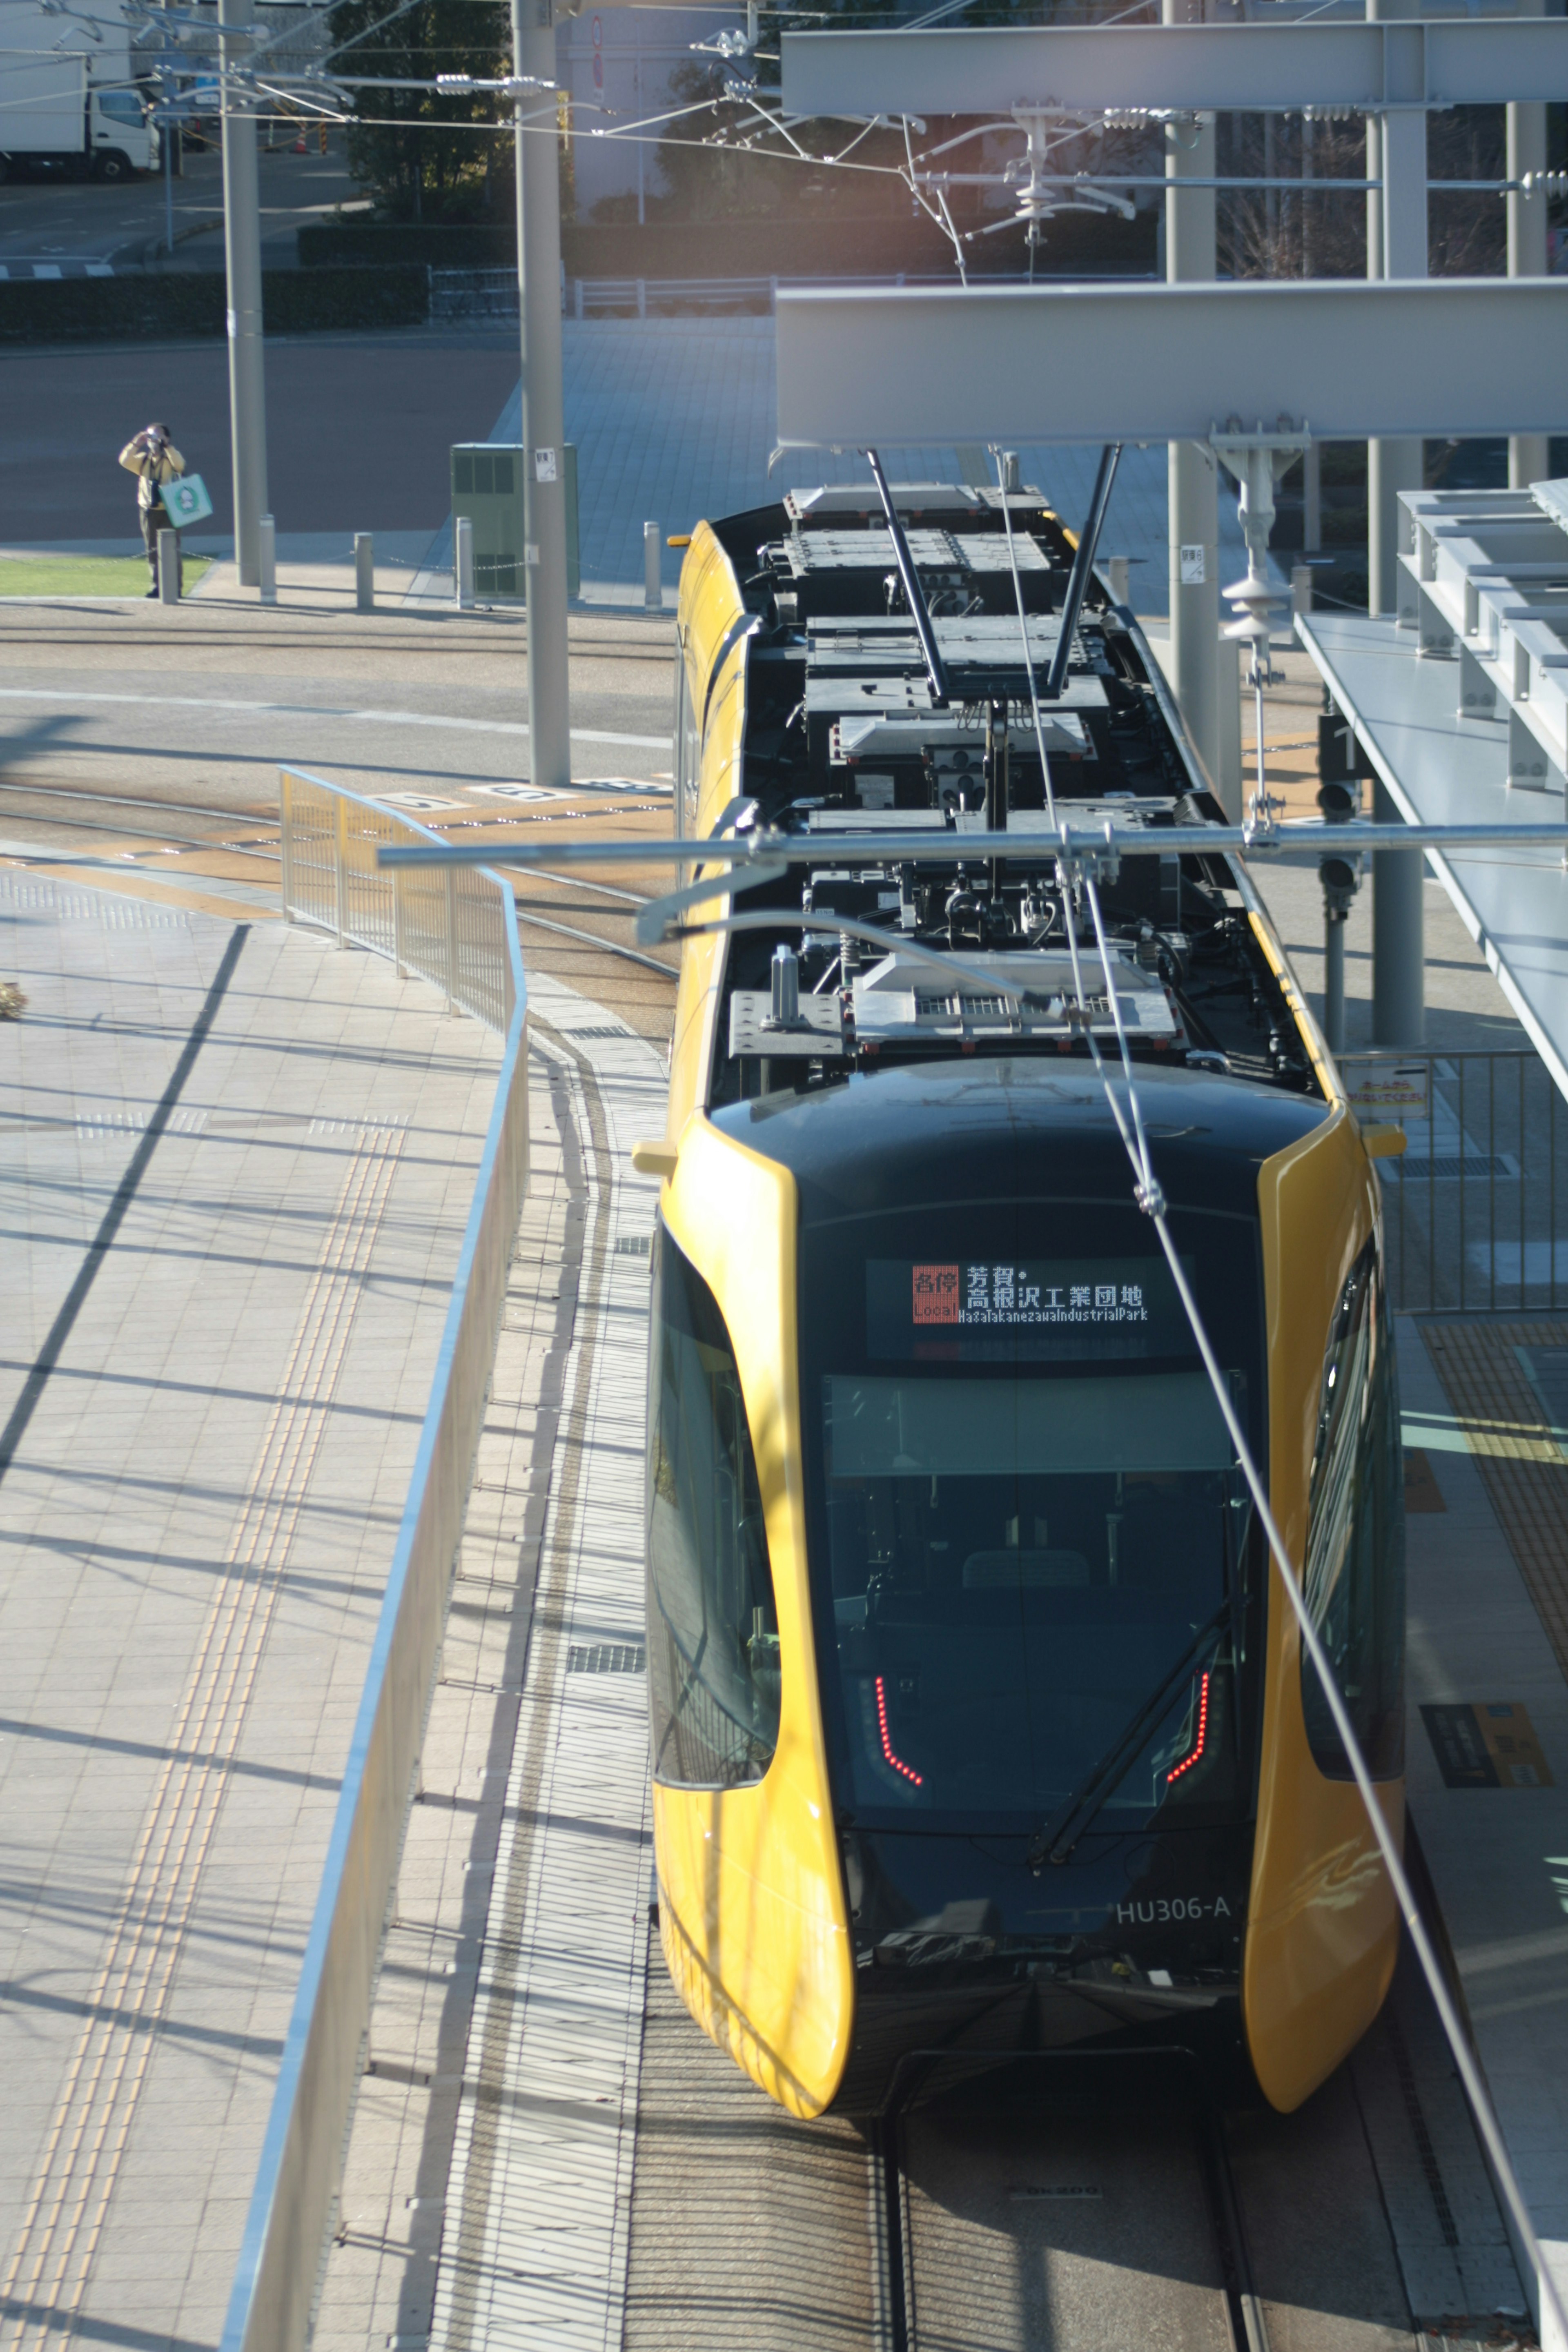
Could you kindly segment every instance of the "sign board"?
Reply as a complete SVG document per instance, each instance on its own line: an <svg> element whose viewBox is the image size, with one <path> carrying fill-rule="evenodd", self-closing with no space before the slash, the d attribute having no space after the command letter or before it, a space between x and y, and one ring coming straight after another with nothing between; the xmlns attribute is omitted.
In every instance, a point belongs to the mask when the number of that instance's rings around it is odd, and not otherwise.
<svg viewBox="0 0 1568 2352"><path fill-rule="evenodd" d="M1342 1066L1351 1106L1359 1118L1403 1120L1429 1118L1431 1065L1423 1060L1405 1063L1391 1062Z"/></svg>

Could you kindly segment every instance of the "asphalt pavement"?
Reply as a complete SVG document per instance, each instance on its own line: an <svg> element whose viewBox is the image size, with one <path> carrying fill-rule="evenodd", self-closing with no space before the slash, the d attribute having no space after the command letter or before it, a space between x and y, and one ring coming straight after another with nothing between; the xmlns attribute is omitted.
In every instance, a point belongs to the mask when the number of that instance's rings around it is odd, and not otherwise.
<svg viewBox="0 0 1568 2352"><path fill-rule="evenodd" d="M275 810L279 765L302 765L358 793L410 795L408 813L474 800L474 815L500 814L494 789L528 782L525 625L520 615L337 612L188 604L173 615L153 602L91 605L27 604L0 612L0 838L12 838L24 813L29 837L63 841L67 835L39 822L60 804L36 796L37 787L204 803L233 810ZM665 620L575 614L571 625L574 776L593 782L668 781L674 635Z"/></svg>
<svg viewBox="0 0 1568 2352"><path fill-rule="evenodd" d="M499 334L320 336L267 342L267 394L269 495L279 531L422 530L432 537L449 510L449 446L485 436L519 381L516 329ZM232 534L227 352L222 340L180 343L0 349L0 512L5 541L16 546L132 538L137 530L134 483L115 462L124 442L152 418L166 422L189 467L201 473L214 501L213 534Z"/></svg>
<svg viewBox="0 0 1568 2352"><path fill-rule="evenodd" d="M95 259L123 268L155 259L165 233L167 199L163 176L156 172L111 184L27 175L0 183L0 264ZM258 172L264 268L292 268L296 261L295 231L301 226L332 216L342 205L364 201L342 156L342 132L329 133L329 152L323 157L312 125L305 155L296 154L294 132L277 131L259 152ZM172 181L175 268L224 267L221 163L216 145L189 148L183 175Z"/></svg>

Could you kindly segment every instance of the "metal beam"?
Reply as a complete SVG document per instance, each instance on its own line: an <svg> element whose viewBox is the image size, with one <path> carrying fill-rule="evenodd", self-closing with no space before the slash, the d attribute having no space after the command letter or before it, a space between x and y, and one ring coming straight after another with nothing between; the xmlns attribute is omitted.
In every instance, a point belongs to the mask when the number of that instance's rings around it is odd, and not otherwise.
<svg viewBox="0 0 1568 2352"><path fill-rule="evenodd" d="M1568 280L1499 278L1369 283L1356 281L863 290L780 290L777 307L778 424L784 446L936 445L991 439L1013 445L1207 439L1214 430L1274 430L1283 416L1321 439L1568 432Z"/></svg>
<svg viewBox="0 0 1568 2352"><path fill-rule="evenodd" d="M1016 107L1088 113L1144 110L1299 112L1304 103L1368 111L1568 98L1568 18L1457 19L1402 22L951 29L784 33L783 39L783 103L797 116L1007 114Z"/></svg>
<svg viewBox="0 0 1568 2352"><path fill-rule="evenodd" d="M1014 813L1008 831L921 831L816 834L762 828L721 838L647 838L458 844L433 839L378 847L375 863L380 870L421 867L644 865L691 865L699 870L731 865L741 874L764 865L816 866L854 858L864 864L921 864L1000 858L1016 863L1065 857L1089 861L1173 855L1229 855L1308 866L1322 854L1342 856L1416 848L1453 856L1488 847L1545 851L1557 860L1568 852L1568 825L1562 819L1481 824L1291 824L1265 833L1241 826L1119 827L1108 821L1089 827Z"/></svg>

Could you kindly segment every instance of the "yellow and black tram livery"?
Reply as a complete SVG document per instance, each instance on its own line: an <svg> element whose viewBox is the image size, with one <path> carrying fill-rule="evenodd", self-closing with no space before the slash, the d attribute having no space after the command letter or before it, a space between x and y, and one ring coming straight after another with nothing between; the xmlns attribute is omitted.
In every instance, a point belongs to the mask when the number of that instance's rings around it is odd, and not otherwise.
<svg viewBox="0 0 1568 2352"><path fill-rule="evenodd" d="M659 1927L667 1965L694 2017L768 2093L796 2114L875 2115L905 2093L911 2062L1180 2046L1289 2110L1322 2081L1375 2015L1393 1970L1398 1920L1366 1818L1311 1673L1082 1032L1113 1040L1089 920L1043 843L1047 782L1060 814L1159 832L1100 884L1112 968L1170 1227L1392 1821L1403 1811L1403 1511L1394 1372L1370 1151L1243 866L1203 845L1219 813L1133 616L1074 573L1075 541L1037 495L936 487L899 490L891 525L871 488L810 492L695 531L682 573L676 824L687 837L759 822L800 835L805 860L732 901L765 922L691 929L683 949L666 1138L637 1154L664 1176L651 1280L647 1608ZM871 834L924 845L921 857L857 859ZM1007 831L1006 857L964 857L966 831ZM1072 997L1069 927L1091 982L1087 1011ZM1033 724L1029 668L1058 686Z"/></svg>

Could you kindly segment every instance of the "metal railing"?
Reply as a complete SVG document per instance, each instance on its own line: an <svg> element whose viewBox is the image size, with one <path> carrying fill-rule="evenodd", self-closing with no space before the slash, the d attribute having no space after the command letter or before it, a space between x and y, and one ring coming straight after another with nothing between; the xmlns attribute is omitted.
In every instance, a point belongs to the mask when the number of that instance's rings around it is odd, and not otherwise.
<svg viewBox="0 0 1568 2352"><path fill-rule="evenodd" d="M375 857L380 846L438 839L426 827L299 771L280 770L283 901L287 917L332 931L341 944L363 947L395 961L400 972L424 978L444 990L451 1008L471 1013L498 1031L507 1031L513 1008L517 930L510 886L485 869L381 871Z"/></svg>
<svg viewBox="0 0 1568 2352"><path fill-rule="evenodd" d="M1522 1050L1356 1054L1340 1056L1340 1067L1362 1116L1401 1125L1408 1139L1404 1156L1380 1160L1390 1287L1394 1305L1408 1311L1528 1311L1555 1308L1568 1294L1568 1170L1560 1163L1558 1140L1563 1106L1549 1069L1536 1051Z"/></svg>
<svg viewBox="0 0 1568 2352"><path fill-rule="evenodd" d="M529 1160L525 985L510 885L479 869L459 877L456 894L396 893L374 869L374 842L427 834L316 779L283 772L284 891L288 913L401 961L447 988L449 999L505 1031L497 1087L414 1466L353 1731L222 2338L224 2352L302 2352L340 2183L349 2121L363 2059L380 1946L395 1878L489 1378Z"/></svg>

